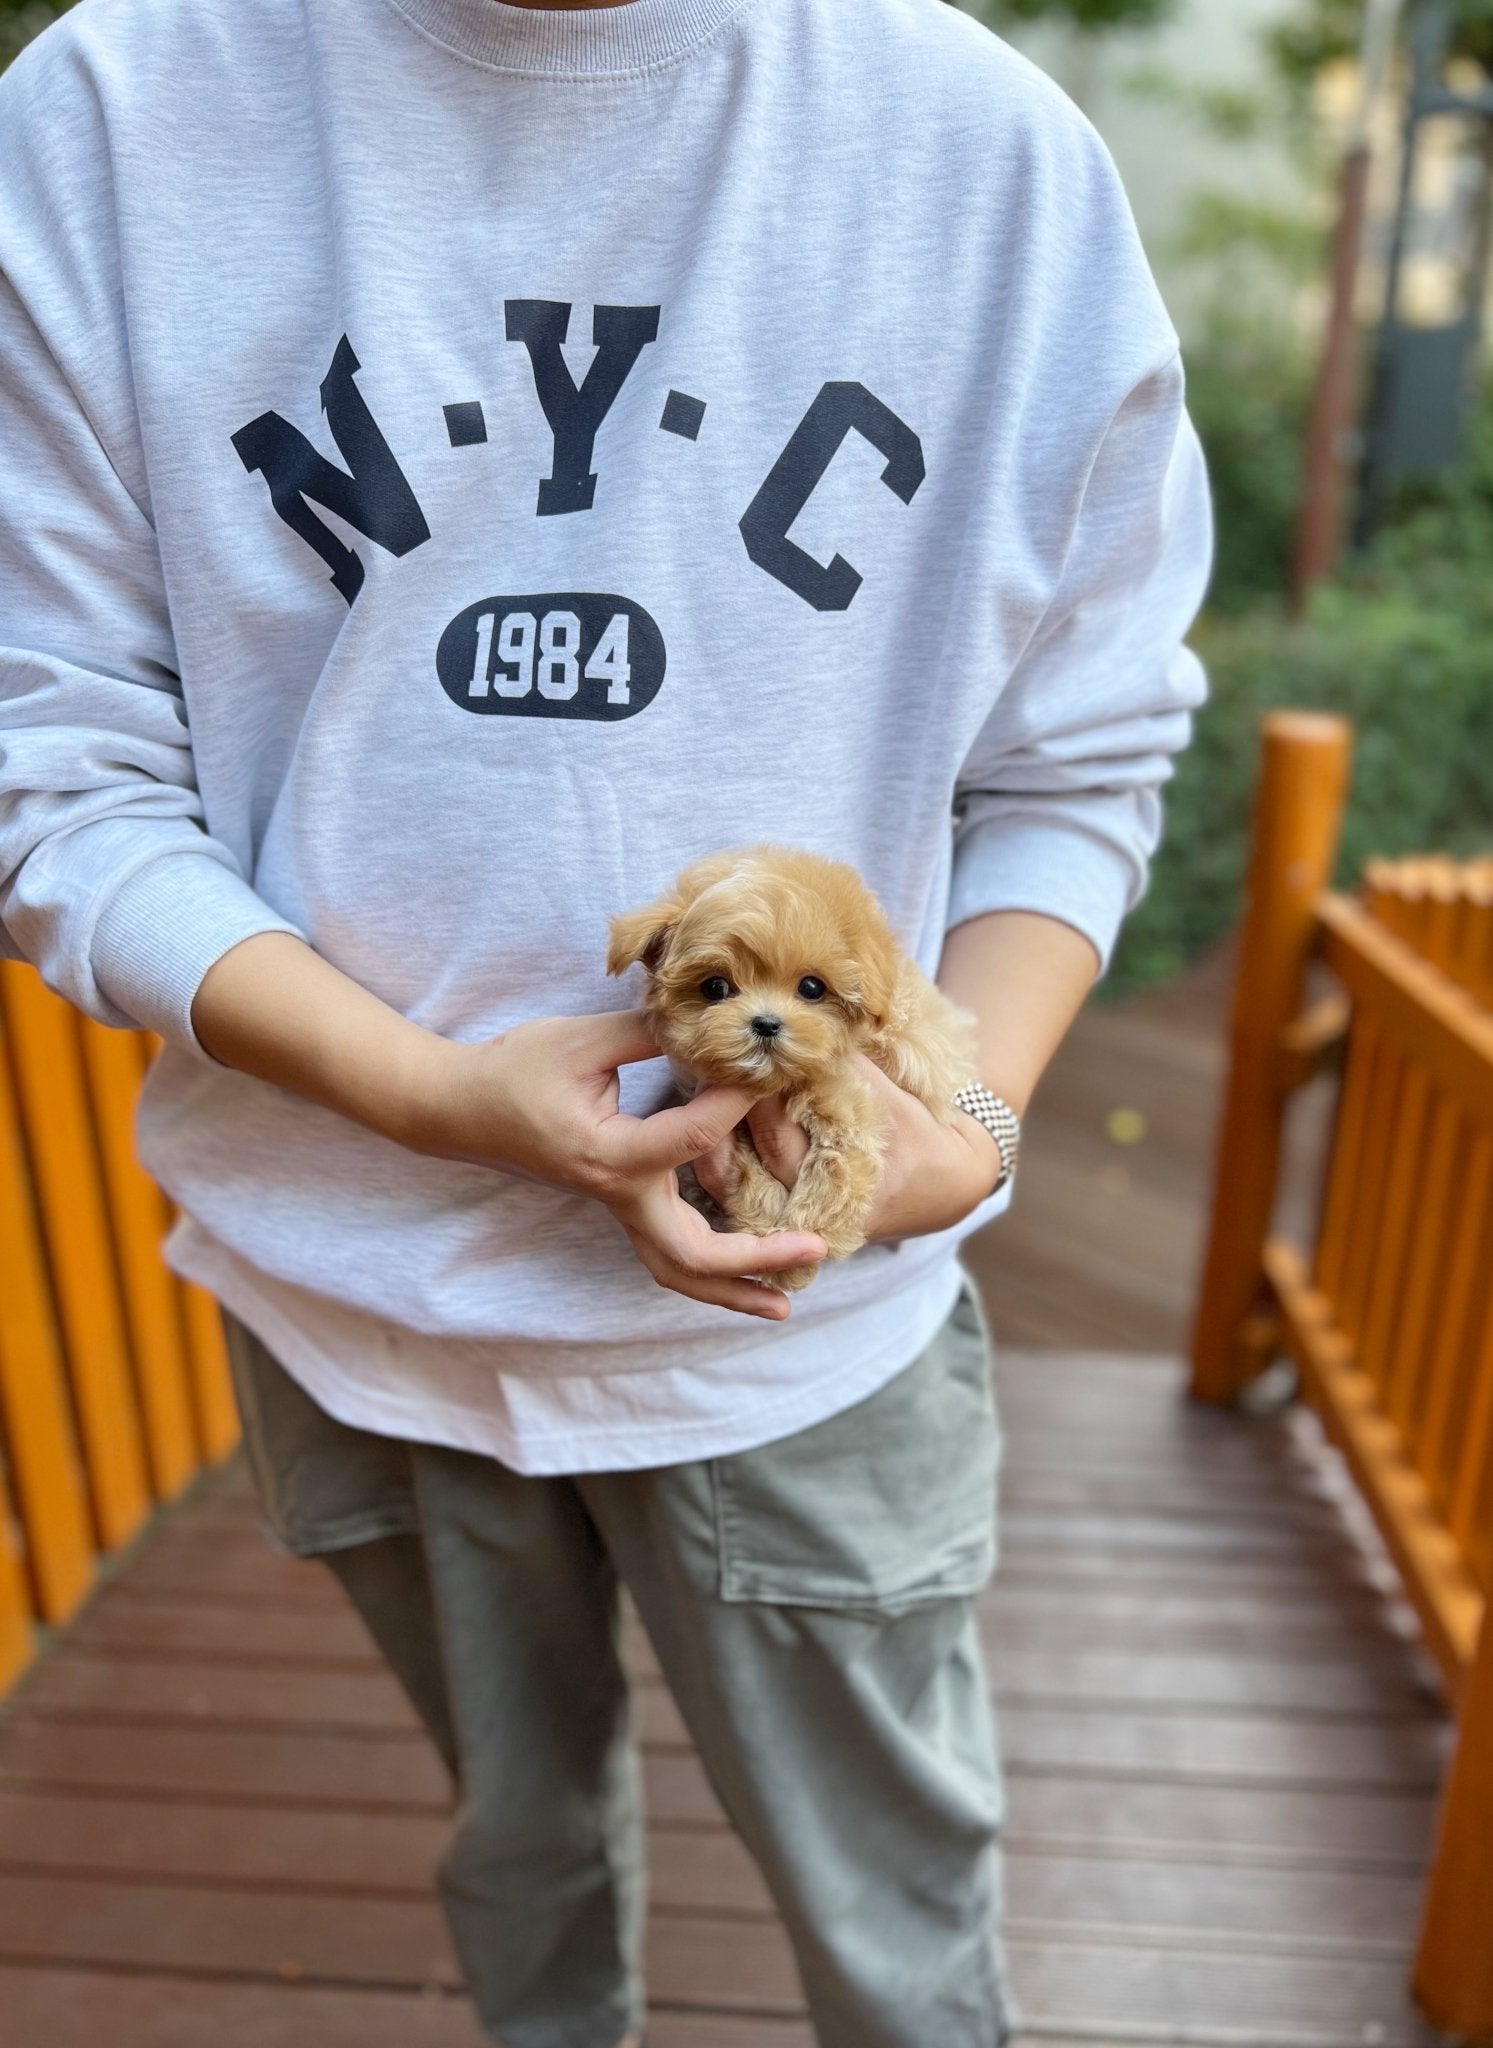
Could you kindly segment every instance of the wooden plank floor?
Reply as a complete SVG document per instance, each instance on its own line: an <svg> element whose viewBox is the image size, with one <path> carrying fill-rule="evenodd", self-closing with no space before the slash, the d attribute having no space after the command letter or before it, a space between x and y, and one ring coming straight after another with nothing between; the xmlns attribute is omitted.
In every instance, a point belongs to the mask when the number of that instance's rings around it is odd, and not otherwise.
<svg viewBox="0 0 1493 2048"><path fill-rule="evenodd" d="M1171 1362L1030 1352L1004 1355L998 1377L1008 1439L1002 1569L985 1614L1009 1777L1009 1936L1014 1980L1032 2040L1399 2048L1422 2038L1403 1991L1446 1724L1299 1423L1188 1411ZM235 1469L160 1526L22 1686L0 1720L0 2048L477 2048L429 1881L448 1802L441 1769L328 1575L270 1550ZM655 1902L650 1947L654 2048L808 2048L793 1964L758 1877L726 1828L641 1638L632 1647L645 1735Z"/></svg>

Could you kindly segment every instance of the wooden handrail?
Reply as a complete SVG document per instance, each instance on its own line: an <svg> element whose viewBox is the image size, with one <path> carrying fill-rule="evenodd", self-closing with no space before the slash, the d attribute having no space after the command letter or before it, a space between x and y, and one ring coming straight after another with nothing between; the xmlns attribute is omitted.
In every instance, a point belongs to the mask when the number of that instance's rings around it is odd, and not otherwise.
<svg viewBox="0 0 1493 2048"><path fill-rule="evenodd" d="M1319 731L1267 723L1233 1017L1228 1088L1194 1353L1193 1394L1222 1401L1282 1348L1377 1522L1459 1716L1459 1739L1444 1798L1415 1975L1416 1996L1437 2026L1464 2037L1493 2036L1493 1069L1493 861L1457 865L1439 856L1368 863L1359 900L1326 891L1340 796ZM1314 1254L1266 1235L1274 1204L1285 1103L1341 1034L1346 1007L1346 1055ZM1337 990L1301 1013L1300 996L1309 955L1334 977Z"/></svg>

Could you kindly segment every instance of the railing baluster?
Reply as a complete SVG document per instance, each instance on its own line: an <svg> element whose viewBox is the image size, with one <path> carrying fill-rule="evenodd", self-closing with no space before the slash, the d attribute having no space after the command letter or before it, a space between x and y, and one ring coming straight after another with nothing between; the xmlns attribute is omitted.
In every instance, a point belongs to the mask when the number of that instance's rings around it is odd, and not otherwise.
<svg viewBox="0 0 1493 2048"><path fill-rule="evenodd" d="M111 1030L86 1019L81 1024L84 1058L109 1194L109 1213L121 1281L153 1485L158 1500L174 1499L198 1468L199 1452L192 1410L183 1332L173 1279L161 1260L160 1246L170 1217L164 1196L138 1161L134 1140L135 1103L144 1068L142 1041L137 1035Z"/></svg>
<svg viewBox="0 0 1493 2048"><path fill-rule="evenodd" d="M1422 1207L1420 1177L1433 1109L1428 1078L1421 1070L1403 1067L1396 1114L1380 1139L1390 1167L1385 1180L1378 1243L1372 1243L1361 1212L1356 1215L1367 1271L1353 1276L1365 1289L1362 1315L1358 1315L1346 1282L1339 1298L1340 1324L1352 1334L1357 1323L1359 1362L1381 1388L1388 1381L1397 1327Z"/></svg>
<svg viewBox="0 0 1493 2048"><path fill-rule="evenodd" d="M1429 1391L1431 1356L1449 1253L1449 1230L1459 1196L1459 1166L1462 1156L1462 1122L1454 1105L1439 1095L1434 1103L1418 1189L1420 1213L1406 1274L1397 1327L1386 1379L1386 1406L1409 1443L1416 1443Z"/></svg>
<svg viewBox="0 0 1493 2048"><path fill-rule="evenodd" d="M30 969L6 962L0 969L0 997L12 1052L16 1089L86 1469L97 1535L104 1550L118 1549L138 1531L148 1513L150 1501L102 1187L73 1013Z"/></svg>
<svg viewBox="0 0 1493 2048"><path fill-rule="evenodd" d="M70 1617L86 1593L94 1576L93 1538L82 1469L74 1441L61 1352L23 1152L4 1030L0 1027L0 1246L3 1250L6 1286L0 1292L0 1421L25 1544L25 1559L39 1617L54 1625Z"/></svg>
<svg viewBox="0 0 1493 2048"><path fill-rule="evenodd" d="M34 1646L31 1603L28 1594L22 1557L21 1534L6 1486L4 1472L0 1468L0 1694L29 1660Z"/></svg>
<svg viewBox="0 0 1493 2048"><path fill-rule="evenodd" d="M1493 862L1484 870L1482 864L1472 863L1458 870L1458 916L1449 970L1463 987L1477 999L1493 1006Z"/></svg>
<svg viewBox="0 0 1493 2048"><path fill-rule="evenodd" d="M1493 1612L1493 1276L1485 1273L1482 1312L1475 1343L1471 1398L1460 1447L1450 1509L1450 1525Z"/></svg>
<svg viewBox="0 0 1493 2048"><path fill-rule="evenodd" d="M1414 1113L1415 1103L1406 1099L1412 1078L1398 1049L1381 1042L1376 1056L1352 1200L1352 1221L1337 1306L1339 1324L1355 1341L1360 1338L1367 1318L1371 1286L1375 1274L1398 1167L1397 1138L1402 1116Z"/></svg>
<svg viewBox="0 0 1493 2048"><path fill-rule="evenodd" d="M1363 1010L1352 1012L1345 1074L1339 1098L1314 1263L1315 1285L1333 1302L1341 1295L1351 1239L1351 1232L1375 1066L1380 1054L1379 1033L1372 1017Z"/></svg>
<svg viewBox="0 0 1493 2048"><path fill-rule="evenodd" d="M1413 1449L1418 1467L1443 1509L1449 1508L1455 1479L1460 1437L1469 1413L1477 1357L1478 1311L1488 1315L1488 1267L1493 1235L1493 1133L1482 1131L1466 1136L1447 1218L1448 1255L1429 1346L1423 1407L1416 1429Z"/></svg>

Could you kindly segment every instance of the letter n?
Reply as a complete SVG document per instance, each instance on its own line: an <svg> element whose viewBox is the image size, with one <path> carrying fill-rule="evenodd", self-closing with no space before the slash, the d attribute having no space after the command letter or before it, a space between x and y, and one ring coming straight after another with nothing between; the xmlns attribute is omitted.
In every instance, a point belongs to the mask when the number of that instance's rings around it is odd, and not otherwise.
<svg viewBox="0 0 1493 2048"><path fill-rule="evenodd" d="M348 466L345 472L324 458L298 429L272 410L257 417L231 436L246 470L263 474L275 512L329 565L333 585L351 606L364 581L364 564L311 509L313 503L322 506L392 555L402 557L429 539L430 530L414 494L354 381L360 364L344 334L319 392L333 440Z"/></svg>

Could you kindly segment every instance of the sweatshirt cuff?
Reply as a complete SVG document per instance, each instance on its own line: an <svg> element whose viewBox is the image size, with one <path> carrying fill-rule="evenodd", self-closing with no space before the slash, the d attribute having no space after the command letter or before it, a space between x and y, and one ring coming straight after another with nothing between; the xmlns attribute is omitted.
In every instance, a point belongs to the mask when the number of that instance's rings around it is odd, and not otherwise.
<svg viewBox="0 0 1493 2048"><path fill-rule="evenodd" d="M1131 859L1072 821L1012 815L981 820L960 830L955 849L946 930L972 918L997 911L1017 910L1046 915L1071 926L1089 940L1099 955L1102 973L1108 968L1123 919L1139 896L1142 877Z"/></svg>
<svg viewBox="0 0 1493 2048"><path fill-rule="evenodd" d="M294 925L275 913L234 871L212 855L186 852L158 857L134 872L111 897L95 925L91 951L93 973L100 992L125 1016L171 1043L203 1053L190 1020L193 1000L208 970L239 942L265 931L280 931L304 938Z"/></svg>

